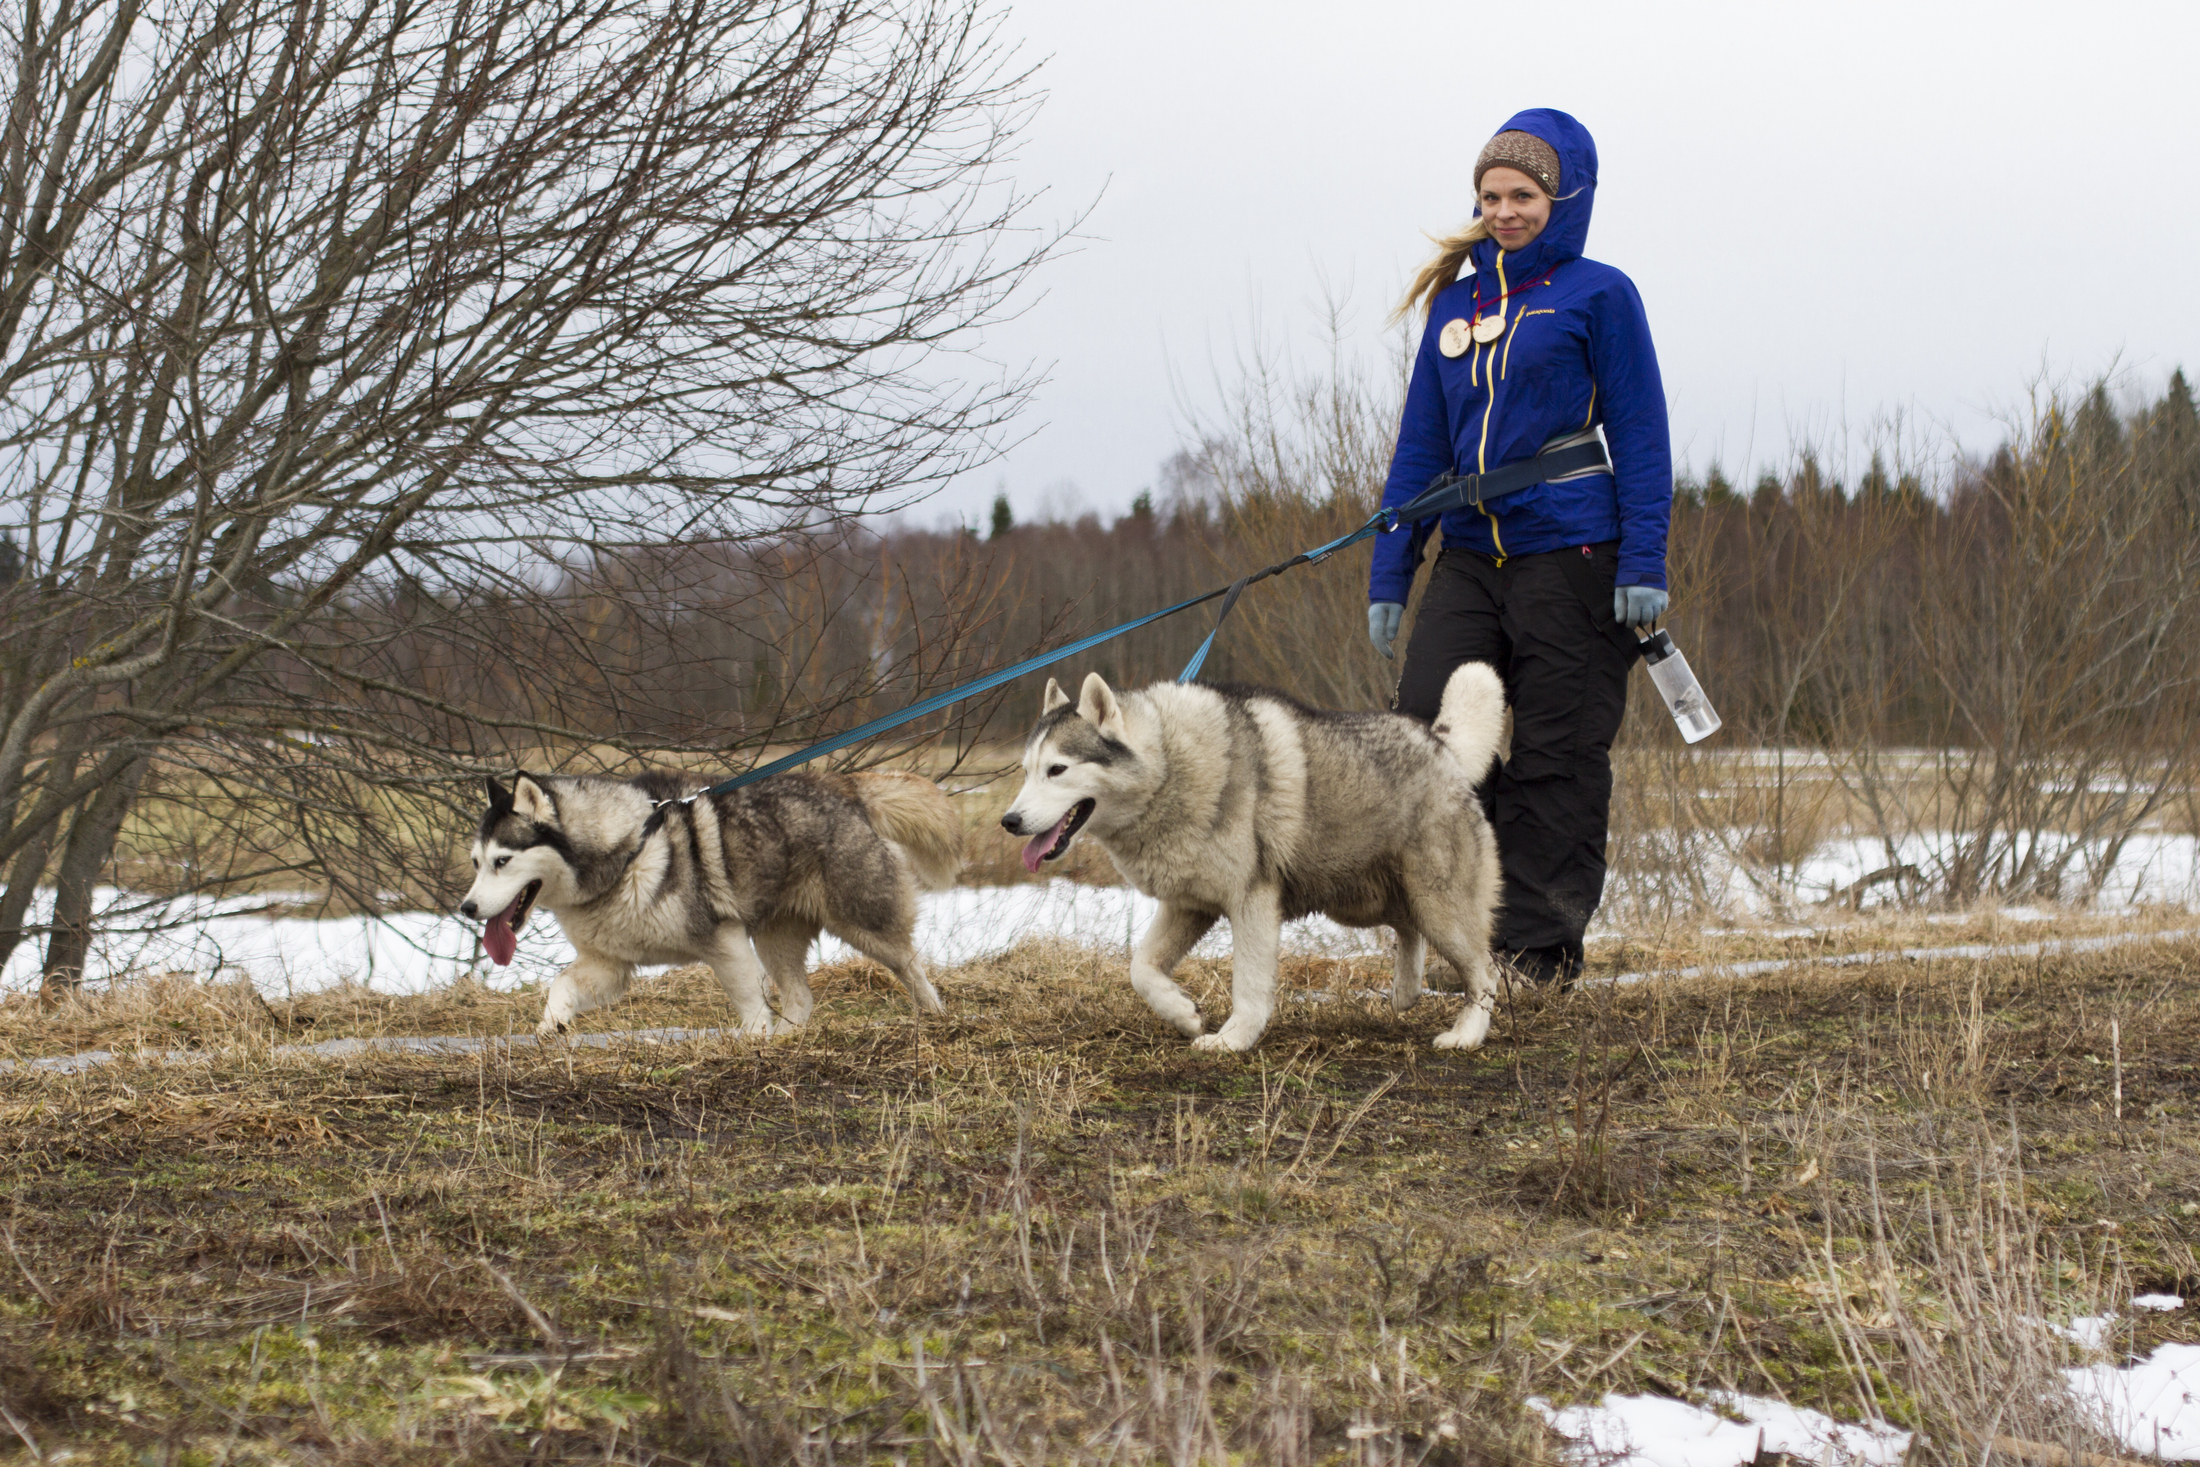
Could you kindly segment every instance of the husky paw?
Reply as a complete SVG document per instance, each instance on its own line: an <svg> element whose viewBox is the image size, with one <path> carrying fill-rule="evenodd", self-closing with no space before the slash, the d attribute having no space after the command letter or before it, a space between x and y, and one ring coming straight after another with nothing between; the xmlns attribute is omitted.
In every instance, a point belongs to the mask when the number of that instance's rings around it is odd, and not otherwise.
<svg viewBox="0 0 2200 1467"><path fill-rule="evenodd" d="M1213 1052L1243 1052L1251 1049L1259 1042L1260 1032L1235 1029L1227 1023L1215 1033L1202 1035L1193 1040L1193 1048Z"/></svg>
<svg viewBox="0 0 2200 1467"><path fill-rule="evenodd" d="M1391 991L1390 998L1394 1011L1402 1013L1413 1007L1422 997L1422 987L1418 981L1409 986L1395 982Z"/></svg>
<svg viewBox="0 0 2200 1467"><path fill-rule="evenodd" d="M769 1030L769 1037L776 1038L799 1033L803 1031L804 1025L794 1022L782 1017L774 1020Z"/></svg>
<svg viewBox="0 0 2200 1467"><path fill-rule="evenodd" d="M1471 1050L1480 1047L1487 1035L1491 1022L1491 1014L1489 1008L1471 1003L1453 1027L1435 1037L1434 1046L1439 1049Z"/></svg>
<svg viewBox="0 0 2200 1467"><path fill-rule="evenodd" d="M538 1038L547 1039L568 1033L568 1023L563 1020L553 1018L547 1015L538 1024L536 1031Z"/></svg>

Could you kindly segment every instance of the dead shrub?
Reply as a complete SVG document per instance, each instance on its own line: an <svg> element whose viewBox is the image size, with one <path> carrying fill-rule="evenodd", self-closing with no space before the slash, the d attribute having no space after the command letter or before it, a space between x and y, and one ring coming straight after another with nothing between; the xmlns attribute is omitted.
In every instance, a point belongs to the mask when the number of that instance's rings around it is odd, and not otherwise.
<svg viewBox="0 0 2200 1467"><path fill-rule="evenodd" d="M432 1253L417 1253L383 1261L354 1284L336 1283L348 1295L337 1311L346 1324L375 1338L406 1344L451 1339L468 1339L490 1344L534 1339L538 1331L520 1303L490 1277L481 1263L458 1261Z"/></svg>

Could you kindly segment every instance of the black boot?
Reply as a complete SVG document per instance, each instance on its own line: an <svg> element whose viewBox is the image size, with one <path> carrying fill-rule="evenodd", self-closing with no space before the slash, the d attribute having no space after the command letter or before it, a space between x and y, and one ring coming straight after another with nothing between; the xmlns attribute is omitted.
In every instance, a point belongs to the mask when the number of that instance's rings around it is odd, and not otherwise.
<svg viewBox="0 0 2200 1467"><path fill-rule="evenodd" d="M1540 986L1555 986L1561 993L1570 990L1581 972L1584 961L1584 950L1579 943L1558 946L1507 951L1502 958L1525 982Z"/></svg>

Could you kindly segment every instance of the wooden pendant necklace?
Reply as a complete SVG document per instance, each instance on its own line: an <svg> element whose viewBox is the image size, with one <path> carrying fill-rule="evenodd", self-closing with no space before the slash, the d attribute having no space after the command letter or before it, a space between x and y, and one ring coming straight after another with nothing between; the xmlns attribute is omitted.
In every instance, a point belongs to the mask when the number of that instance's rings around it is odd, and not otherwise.
<svg viewBox="0 0 2200 1467"><path fill-rule="evenodd" d="M1485 309L1476 295L1473 319L1457 318L1447 323L1439 336L1439 350L1446 358L1456 358L1464 354L1472 344L1489 345L1503 336L1508 324L1504 303L1513 295L1547 281L1555 270L1556 266L1536 278L1507 290Z"/></svg>

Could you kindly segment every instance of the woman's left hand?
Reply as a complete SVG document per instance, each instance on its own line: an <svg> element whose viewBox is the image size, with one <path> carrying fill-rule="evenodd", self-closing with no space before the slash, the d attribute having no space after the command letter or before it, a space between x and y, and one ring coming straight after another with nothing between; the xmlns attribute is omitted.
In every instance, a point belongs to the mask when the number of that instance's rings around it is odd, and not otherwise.
<svg viewBox="0 0 2200 1467"><path fill-rule="evenodd" d="M1664 590L1647 586L1638 585L1614 588L1614 618L1620 625L1637 628L1649 626L1662 617L1668 604L1668 593Z"/></svg>

